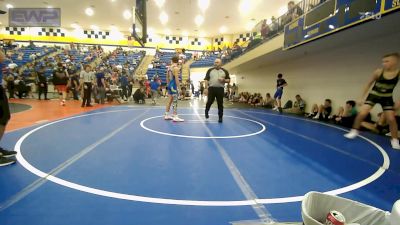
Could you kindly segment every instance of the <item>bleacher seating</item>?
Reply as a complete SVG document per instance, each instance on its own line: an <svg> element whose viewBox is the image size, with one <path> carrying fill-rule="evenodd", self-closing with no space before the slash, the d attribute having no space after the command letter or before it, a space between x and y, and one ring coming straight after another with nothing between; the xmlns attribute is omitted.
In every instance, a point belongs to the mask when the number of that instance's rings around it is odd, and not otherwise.
<svg viewBox="0 0 400 225"><path fill-rule="evenodd" d="M146 53L142 51L140 52L135 53L133 52L128 52L126 56L122 53L117 54L115 58L112 58L108 61L110 65L122 65L128 63L133 66L136 67L139 65L145 54Z"/></svg>
<svg viewBox="0 0 400 225"><path fill-rule="evenodd" d="M84 62L85 58L87 58L91 53L90 51L82 52L80 52L76 50L70 50L69 53L69 57L70 55L72 59L73 57L73 61L78 64L84 63L88 63L93 62L96 58L95 54L94 56L93 54L92 57L90 61ZM59 56L64 61L68 59L68 56L63 52L64 53L60 53Z"/></svg>
<svg viewBox="0 0 400 225"><path fill-rule="evenodd" d="M158 56L160 60L160 63L170 64L171 61L173 56L177 55L176 54L175 52L160 52L155 56ZM192 54L190 53L186 53L185 56L186 56L186 60L190 60L192 58Z"/></svg>
<svg viewBox="0 0 400 225"><path fill-rule="evenodd" d="M191 64L191 68L208 67L210 67L214 65L214 62L217 57L217 55L213 54L212 54L209 56L204 57L206 58L200 59Z"/></svg>
<svg viewBox="0 0 400 225"><path fill-rule="evenodd" d="M94 62L93 61L97 58L96 57L93 53L91 60L87 61L85 61L85 58L89 56L91 52L89 51L84 52L80 52L76 50L70 50L68 54L73 60L69 59L72 61L73 61L77 69L80 70L81 68L81 64ZM49 78L50 77L51 77L54 71L54 68L50 67L46 67L44 75ZM64 53L66 52L61 52L63 53L58 54L58 58L59 57L65 62L68 58L67 54ZM39 62L36 66L36 68L34 69L38 70L40 66L44 64L44 62ZM52 63L55 63L55 58L53 57L51 58L49 58Z"/></svg>
<svg viewBox="0 0 400 225"><path fill-rule="evenodd" d="M172 59L172 57L176 55L176 53L174 52L160 52L156 55L156 59L158 56L160 65L158 68L152 68L147 70L147 75L149 79L153 78L156 74L160 78L163 84L165 84L167 79L166 77L167 75L167 65L169 65ZM192 58L192 54L191 53L187 53L185 54L186 58L186 61L190 60ZM180 79L182 79L181 75L180 74Z"/></svg>
<svg viewBox="0 0 400 225"><path fill-rule="evenodd" d="M149 79L153 78L154 76L159 75L157 76L161 79L162 83L166 83L167 69L167 67L162 65L158 68L154 68L150 69L147 70L147 75Z"/></svg>
<svg viewBox="0 0 400 225"><path fill-rule="evenodd" d="M40 59L47 55L56 51L56 49L54 48L40 47L22 47L16 52L12 55L10 60L6 60L5 64L8 64L12 62L16 64L20 67L32 62L34 61L29 57L33 54L37 55L36 60ZM18 59L18 54L23 54L22 59ZM40 55L37 54L39 53Z"/></svg>

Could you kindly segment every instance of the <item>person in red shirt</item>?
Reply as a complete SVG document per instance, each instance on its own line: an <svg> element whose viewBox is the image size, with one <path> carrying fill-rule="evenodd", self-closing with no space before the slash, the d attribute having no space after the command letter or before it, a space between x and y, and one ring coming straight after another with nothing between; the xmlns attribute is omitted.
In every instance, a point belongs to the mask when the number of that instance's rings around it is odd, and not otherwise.
<svg viewBox="0 0 400 225"><path fill-rule="evenodd" d="M149 96L151 90L150 86L150 82L151 81L147 80L145 81L146 95L147 96Z"/></svg>

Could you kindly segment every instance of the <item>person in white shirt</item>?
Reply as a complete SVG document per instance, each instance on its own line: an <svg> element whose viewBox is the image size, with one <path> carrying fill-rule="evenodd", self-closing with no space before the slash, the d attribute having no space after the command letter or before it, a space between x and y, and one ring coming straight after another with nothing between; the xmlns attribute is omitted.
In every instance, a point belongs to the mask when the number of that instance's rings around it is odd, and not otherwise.
<svg viewBox="0 0 400 225"><path fill-rule="evenodd" d="M83 88L84 93L83 97L83 101L81 107L92 107L91 102L91 96L93 83L95 79L95 76L90 65L85 65L84 69L80 74L81 84Z"/></svg>

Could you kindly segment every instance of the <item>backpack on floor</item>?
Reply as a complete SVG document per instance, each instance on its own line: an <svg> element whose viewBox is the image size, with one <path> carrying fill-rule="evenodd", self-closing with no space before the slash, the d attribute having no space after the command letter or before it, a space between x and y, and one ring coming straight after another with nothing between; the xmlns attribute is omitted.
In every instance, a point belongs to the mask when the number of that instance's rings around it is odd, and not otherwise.
<svg viewBox="0 0 400 225"><path fill-rule="evenodd" d="M290 100L288 100L285 104L283 108L284 109L291 109L293 106L293 102Z"/></svg>

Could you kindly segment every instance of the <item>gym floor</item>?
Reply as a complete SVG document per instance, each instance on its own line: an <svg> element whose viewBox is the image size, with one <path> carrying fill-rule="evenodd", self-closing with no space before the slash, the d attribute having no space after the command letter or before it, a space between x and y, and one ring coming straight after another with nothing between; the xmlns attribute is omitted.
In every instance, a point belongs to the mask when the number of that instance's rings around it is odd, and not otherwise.
<svg viewBox="0 0 400 225"><path fill-rule="evenodd" d="M163 224L184 225L217 225L260 220L268 221L293 222L301 221L301 197L309 191L329 192L389 211L396 200L400 198L400 152L391 149L388 138L364 132L360 138L349 140L342 138L347 129L327 124L261 109L245 108L227 102L223 124L217 123L216 109L212 108L210 120L204 120L204 102L197 100L180 103L179 114L186 120L183 124L163 120L162 116L164 112L163 99L158 106L142 105L129 105L83 109L72 104L66 107L52 106L50 113L39 116L31 115L39 108L37 104L56 104L58 101L38 102L31 100L32 109L14 114L11 123L12 127L2 140L2 146L18 151L18 164L0 169L0 225L71 225L88 224L107 225L111 224L126 225L136 224L157 225Z"/></svg>

